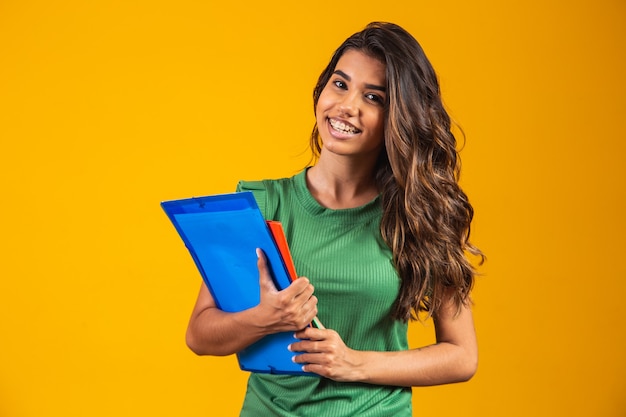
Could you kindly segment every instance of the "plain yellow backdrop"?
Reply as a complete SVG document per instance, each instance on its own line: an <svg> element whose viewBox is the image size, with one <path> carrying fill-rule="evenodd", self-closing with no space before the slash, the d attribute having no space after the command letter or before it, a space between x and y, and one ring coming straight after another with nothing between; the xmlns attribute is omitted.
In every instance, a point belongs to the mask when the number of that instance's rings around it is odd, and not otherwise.
<svg viewBox="0 0 626 417"><path fill-rule="evenodd" d="M474 292L476 324L480 342L480 366L476 377L466 384L414 389L415 415L512 416L624 416L626 412L625 258L626 210L626 3L620 0L528 2L475 1L319 2L115 1L67 1L0 0L0 417L79 416L237 416L247 377L232 358L195 357L184 345L184 330L201 280L189 256L159 206L161 200L232 191L238 180L290 176L308 163L307 139L313 122L311 91L318 75L339 43L372 19L400 23L418 38L440 75L445 103L466 134L461 181L476 209L472 240L489 255ZM431 323L411 325L411 342L414 347L433 340Z"/></svg>

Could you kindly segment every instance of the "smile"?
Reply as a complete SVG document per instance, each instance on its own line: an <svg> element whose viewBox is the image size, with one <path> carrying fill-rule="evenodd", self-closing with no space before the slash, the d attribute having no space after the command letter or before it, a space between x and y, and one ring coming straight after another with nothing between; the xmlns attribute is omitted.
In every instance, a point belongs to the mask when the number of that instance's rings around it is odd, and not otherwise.
<svg viewBox="0 0 626 417"><path fill-rule="evenodd" d="M341 133L348 134L355 134L360 133L360 130L359 130L353 126L334 119L329 119L329 122L332 128L337 131Z"/></svg>

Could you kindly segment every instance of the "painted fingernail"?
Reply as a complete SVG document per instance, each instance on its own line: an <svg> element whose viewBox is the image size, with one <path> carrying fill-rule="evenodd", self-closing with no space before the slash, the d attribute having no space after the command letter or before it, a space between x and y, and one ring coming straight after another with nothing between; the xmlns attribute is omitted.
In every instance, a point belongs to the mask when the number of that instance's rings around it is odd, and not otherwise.
<svg viewBox="0 0 626 417"><path fill-rule="evenodd" d="M296 356L292 356L291 361L292 359L292 362L296 363Z"/></svg>
<svg viewBox="0 0 626 417"><path fill-rule="evenodd" d="M292 349L292 345L290 345L292 344L288 345L288 350L290 351L294 351Z"/></svg>

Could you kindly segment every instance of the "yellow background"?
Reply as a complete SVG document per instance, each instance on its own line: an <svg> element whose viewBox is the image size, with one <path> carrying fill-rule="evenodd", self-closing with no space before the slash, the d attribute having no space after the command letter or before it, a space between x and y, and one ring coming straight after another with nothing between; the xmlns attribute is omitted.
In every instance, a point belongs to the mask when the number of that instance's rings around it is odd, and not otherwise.
<svg viewBox="0 0 626 417"><path fill-rule="evenodd" d="M0 416L236 416L244 393L247 374L239 371L234 358L197 358L184 345L184 330L201 280L193 263L159 206L161 200L232 191L237 180L289 176L308 163L307 138L313 123L311 91L317 76L340 41L372 20L395 21L411 31L421 42L440 76L445 103L467 133L462 182L476 209L473 239L489 256L475 290L475 312L481 359L478 374L468 384L414 389L415 415L514 416L624 416L626 412L625 258L626 168L626 4L621 0L504 2L500 1L288 2L0 0L0 257ZM432 325L411 325L413 345L432 341Z"/></svg>

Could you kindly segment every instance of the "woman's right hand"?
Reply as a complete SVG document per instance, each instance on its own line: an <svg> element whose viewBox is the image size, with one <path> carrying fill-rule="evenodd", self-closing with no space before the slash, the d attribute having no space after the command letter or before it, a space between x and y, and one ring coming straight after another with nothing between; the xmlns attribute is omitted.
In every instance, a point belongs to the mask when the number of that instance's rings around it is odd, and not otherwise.
<svg viewBox="0 0 626 417"><path fill-rule="evenodd" d="M317 298L313 295L314 287L306 277L301 277L292 282L288 288L278 291L271 277L266 258L262 250L257 249L260 290L260 304L254 308L255 318L260 326L265 328L268 334L285 331L297 331L306 327L317 316Z"/></svg>
<svg viewBox="0 0 626 417"><path fill-rule="evenodd" d="M187 346L198 355L228 355L236 353L269 334L285 331L297 331L305 328L317 315L317 299L313 294L314 289L307 278L302 277L297 279L287 288L281 291L277 290L272 280L266 259L262 251L258 251L258 264L260 288L260 301L257 306L235 313L220 310L205 284L202 284L191 316L186 335Z"/></svg>

